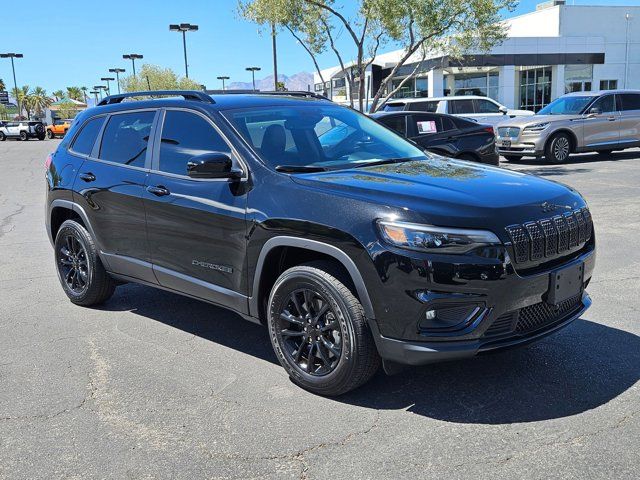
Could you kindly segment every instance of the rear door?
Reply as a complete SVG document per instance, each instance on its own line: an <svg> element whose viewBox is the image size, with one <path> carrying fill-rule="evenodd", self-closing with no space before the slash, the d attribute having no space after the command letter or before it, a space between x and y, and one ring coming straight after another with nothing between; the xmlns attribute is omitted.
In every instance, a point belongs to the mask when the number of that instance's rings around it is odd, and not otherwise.
<svg viewBox="0 0 640 480"><path fill-rule="evenodd" d="M583 145L588 148L597 149L604 149L617 146L620 141L620 114L617 109L615 98L614 94L607 94L600 97L590 106L583 120ZM593 109L597 109L599 113L590 113Z"/></svg>
<svg viewBox="0 0 640 480"><path fill-rule="evenodd" d="M636 93L624 93L615 95L619 99L620 121L619 119L620 147L627 147L640 145L640 94Z"/></svg>
<svg viewBox="0 0 640 480"><path fill-rule="evenodd" d="M151 159L149 141L157 109L146 109L115 113L94 118L85 124L77 137L72 141L69 153L85 157L74 186L75 193L74 198L87 214L103 257L109 263L108 268L113 272L150 282L155 282L149 258L144 207L142 199ZM77 146L83 129L97 127L93 122L100 122L101 139L92 149L90 155Z"/></svg>
<svg viewBox="0 0 640 480"><path fill-rule="evenodd" d="M239 157L209 117L197 111L186 109L166 109L157 130L152 168L144 195L147 218L147 229L154 272L161 285L241 311L247 311L246 287L243 276L245 270L247 189L244 181L224 179L192 179L187 174L187 165L195 156L212 152L227 153L246 174L246 167L242 167Z"/></svg>
<svg viewBox="0 0 640 480"><path fill-rule="evenodd" d="M450 156L454 155L457 151L457 147L455 146L457 129L451 119L445 116L426 114L412 114L409 122L408 131L411 132L411 138L422 147L432 152Z"/></svg>
<svg viewBox="0 0 640 480"><path fill-rule="evenodd" d="M476 115L475 110L475 103L473 99L459 99L455 100L447 100L447 111L446 113L467 118L475 119Z"/></svg>

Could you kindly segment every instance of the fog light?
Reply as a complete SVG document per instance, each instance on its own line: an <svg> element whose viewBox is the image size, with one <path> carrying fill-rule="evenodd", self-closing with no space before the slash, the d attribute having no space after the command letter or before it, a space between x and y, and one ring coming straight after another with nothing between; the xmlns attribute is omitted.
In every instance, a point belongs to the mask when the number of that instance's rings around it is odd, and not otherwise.
<svg viewBox="0 0 640 480"><path fill-rule="evenodd" d="M434 310L427 310L425 316L427 320L434 320L436 317L436 311Z"/></svg>
<svg viewBox="0 0 640 480"><path fill-rule="evenodd" d="M482 305L473 303L467 304L458 304L449 303L445 304L438 304L430 306L431 308L425 311L423 319L419 323L418 327L422 332L437 331L453 331L464 328L470 324L482 311Z"/></svg>

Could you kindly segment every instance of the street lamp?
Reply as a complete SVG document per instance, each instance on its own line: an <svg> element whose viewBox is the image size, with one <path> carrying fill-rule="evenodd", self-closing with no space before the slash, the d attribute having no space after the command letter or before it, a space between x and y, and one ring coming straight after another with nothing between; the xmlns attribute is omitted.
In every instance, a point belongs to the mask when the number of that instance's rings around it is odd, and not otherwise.
<svg viewBox="0 0 640 480"><path fill-rule="evenodd" d="M98 94L99 92L95 90L91 91L89 93L94 95L95 101L95 105L99 104L98 103Z"/></svg>
<svg viewBox="0 0 640 480"><path fill-rule="evenodd" d="M254 66L252 67L246 67L245 70L247 71L251 71L252 73L252 78L253 88L254 92L256 90L255 83L255 73L256 71L260 71L262 69L259 67Z"/></svg>
<svg viewBox="0 0 640 480"><path fill-rule="evenodd" d="M195 25L187 23L182 23L180 24L170 24L169 27L170 31L182 32L183 42L184 57L185 67L185 72L186 78L189 78L188 69L187 55L186 44L186 31L197 31L199 27Z"/></svg>
<svg viewBox="0 0 640 480"><path fill-rule="evenodd" d="M136 59L142 59L144 55L132 53L130 54L125 54L123 55L123 59L130 59L132 62L133 74L134 78L136 77L135 62Z"/></svg>
<svg viewBox="0 0 640 480"><path fill-rule="evenodd" d="M222 81L222 90L225 91L225 80L227 80L231 78L228 76L219 76L216 78Z"/></svg>
<svg viewBox="0 0 640 480"><path fill-rule="evenodd" d="M115 73L116 74L116 78L118 89L118 94L120 94L119 74L125 72L125 69L119 68L113 68L109 69L110 74L111 73Z"/></svg>
<svg viewBox="0 0 640 480"><path fill-rule="evenodd" d="M98 86L93 86L94 90L99 91L100 95L100 96L101 101L103 97L102 92L102 91L107 88L103 85L96 85Z"/></svg>
<svg viewBox="0 0 640 480"><path fill-rule="evenodd" d="M23 58L23 54L15 53L4 53L0 54L0 58L10 58L11 60L12 69L15 89L16 99L18 106L18 115L21 116L21 108L16 78L14 62L14 58Z"/></svg>
<svg viewBox="0 0 640 480"><path fill-rule="evenodd" d="M107 95L110 95L110 81L114 81L116 79L112 77L104 77L100 79L102 80L100 81L106 81L107 85L106 89L107 91Z"/></svg>

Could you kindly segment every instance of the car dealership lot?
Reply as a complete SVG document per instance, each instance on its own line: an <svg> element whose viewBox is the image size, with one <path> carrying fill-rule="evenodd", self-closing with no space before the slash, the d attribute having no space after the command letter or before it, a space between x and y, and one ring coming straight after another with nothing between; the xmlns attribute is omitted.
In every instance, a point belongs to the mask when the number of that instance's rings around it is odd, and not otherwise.
<svg viewBox="0 0 640 480"><path fill-rule="evenodd" d="M640 438L640 310L636 304L640 286L640 150L602 156L587 154L573 157L568 165L554 166L526 162L501 165L566 183L581 191L589 203L596 227L599 259L589 290L595 303L583 318L558 334L529 347L470 360L409 370L392 378L381 373L361 389L333 400L311 395L292 384L276 361L265 330L219 308L147 287L128 285L119 288L113 298L98 310L72 306L57 283L51 247L44 231L44 159L59 141L0 143L0 460L0 478L472 478L638 478Z"/></svg>

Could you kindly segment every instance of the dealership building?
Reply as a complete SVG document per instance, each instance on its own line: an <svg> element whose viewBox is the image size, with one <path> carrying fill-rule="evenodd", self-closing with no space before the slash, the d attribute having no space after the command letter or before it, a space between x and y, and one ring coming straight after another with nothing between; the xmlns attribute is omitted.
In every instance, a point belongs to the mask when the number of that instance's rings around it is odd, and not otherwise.
<svg viewBox="0 0 640 480"><path fill-rule="evenodd" d="M428 56L423 60L412 58L398 70L390 85L390 90L398 86L402 79L411 75L419 61L418 75L406 83L393 97L438 97L450 95L486 95L509 107L536 111L564 93L622 88L640 89L640 6L615 6L567 5L564 0L553 0L538 5L535 11L506 20L507 39L487 52L468 52L454 59L442 52ZM351 92L340 66L322 70L324 84L315 73L315 92L324 92L336 102L347 103ZM382 79L388 76L402 54L402 49L377 56L366 72L366 95L368 101L377 91ZM353 98L357 99L357 91L353 91Z"/></svg>

